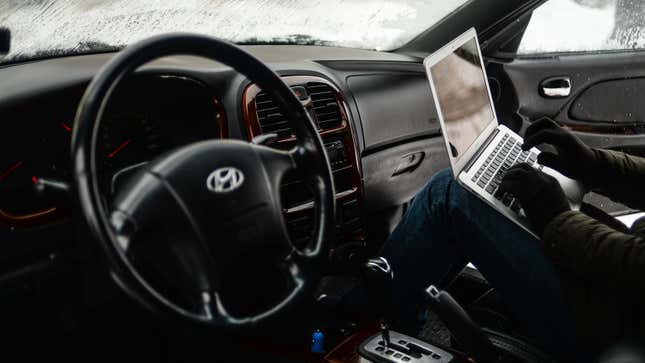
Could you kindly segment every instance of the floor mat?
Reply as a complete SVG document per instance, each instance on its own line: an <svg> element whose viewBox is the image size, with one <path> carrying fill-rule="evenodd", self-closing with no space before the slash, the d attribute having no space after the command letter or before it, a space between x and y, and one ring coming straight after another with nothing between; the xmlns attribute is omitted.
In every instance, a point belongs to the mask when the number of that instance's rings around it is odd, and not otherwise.
<svg viewBox="0 0 645 363"><path fill-rule="evenodd" d="M427 315L427 321L420 333L420 338L432 344L442 347L450 347L450 332L436 314L428 310Z"/></svg>

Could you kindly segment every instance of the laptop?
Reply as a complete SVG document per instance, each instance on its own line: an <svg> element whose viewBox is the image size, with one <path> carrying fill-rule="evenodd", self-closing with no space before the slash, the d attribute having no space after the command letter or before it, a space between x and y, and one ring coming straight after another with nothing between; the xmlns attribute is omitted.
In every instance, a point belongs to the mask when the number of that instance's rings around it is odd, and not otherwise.
<svg viewBox="0 0 645 363"><path fill-rule="evenodd" d="M563 187L573 209L579 209L583 194L583 189L579 183L566 177L554 170L538 164L537 157L540 152L536 147L526 151L520 150L524 140L509 128L499 124L492 99L475 28L470 29L425 59L424 64L430 84L453 174L458 182L502 214L532 234L537 237L518 201L511 195L501 192L499 186L505 171L519 163L527 163L555 177Z"/></svg>

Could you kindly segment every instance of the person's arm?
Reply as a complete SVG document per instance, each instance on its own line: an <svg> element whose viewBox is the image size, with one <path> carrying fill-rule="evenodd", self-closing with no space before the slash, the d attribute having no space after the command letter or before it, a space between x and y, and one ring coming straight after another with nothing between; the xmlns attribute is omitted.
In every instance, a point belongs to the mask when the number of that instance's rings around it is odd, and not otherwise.
<svg viewBox="0 0 645 363"><path fill-rule="evenodd" d="M598 176L592 183L597 191L613 200L627 205L630 207L641 210L645 210L645 158L635 156L615 151L594 149L598 163Z"/></svg>
<svg viewBox="0 0 645 363"><path fill-rule="evenodd" d="M544 231L542 241L546 254L552 257L556 263L569 269L575 273L588 278L603 281L629 289L641 289L645 284L645 237L642 233L634 232L633 234L620 232L580 212L574 211L565 211L558 215L548 223Z"/></svg>
<svg viewBox="0 0 645 363"><path fill-rule="evenodd" d="M518 199L536 234L540 236L545 252L550 255L556 264L584 277L616 286L645 295L645 291L640 287L645 286L645 221L637 222L629 233L620 232L578 211L572 211L560 185L554 178L526 164L520 164L508 170L501 183L500 188Z"/></svg>
<svg viewBox="0 0 645 363"><path fill-rule="evenodd" d="M586 145L570 131L561 127L554 121L546 117L531 124L526 131L522 148L526 150L538 145L547 144L554 148L555 152L545 151L539 154L538 163L552 168L569 177L580 181L590 189L598 191L617 201L638 209L645 209L645 193L641 192L645 185L645 159L614 151L595 149Z"/></svg>

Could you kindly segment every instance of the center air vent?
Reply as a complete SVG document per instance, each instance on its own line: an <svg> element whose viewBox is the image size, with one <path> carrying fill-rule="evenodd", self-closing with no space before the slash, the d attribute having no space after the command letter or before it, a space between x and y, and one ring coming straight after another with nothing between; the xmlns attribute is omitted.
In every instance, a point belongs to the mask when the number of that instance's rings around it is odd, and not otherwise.
<svg viewBox="0 0 645 363"><path fill-rule="evenodd" d="M320 130L327 130L339 127L342 123L341 111L333 88L325 83L311 82L305 85L307 91L313 103L313 110ZM276 133L281 138L287 138L292 136L292 130L287 120L280 111L278 106L267 93L262 91L256 95L255 102L257 115L261 130L263 134L270 133Z"/></svg>
<svg viewBox="0 0 645 363"><path fill-rule="evenodd" d="M342 122L339 104L338 104L333 88L326 84L322 83L312 83L314 82L306 84L306 89L314 104L314 112L316 116L319 128L322 130L332 129L340 126Z"/></svg>
<svg viewBox="0 0 645 363"><path fill-rule="evenodd" d="M271 97L265 92L263 91L258 93L255 99L257 115L261 130L263 134L272 133L276 133L281 138L289 138L292 134L292 130L287 120L280 111L278 107Z"/></svg>

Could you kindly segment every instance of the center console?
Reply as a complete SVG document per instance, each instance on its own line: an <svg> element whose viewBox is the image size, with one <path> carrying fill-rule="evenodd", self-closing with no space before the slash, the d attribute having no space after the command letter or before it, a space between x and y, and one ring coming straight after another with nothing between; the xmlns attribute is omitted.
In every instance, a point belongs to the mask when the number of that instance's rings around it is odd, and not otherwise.
<svg viewBox="0 0 645 363"><path fill-rule="evenodd" d="M450 333L452 342L450 348L442 348L416 338L394 331L390 331L388 321L395 306L391 300L394 273L384 257L375 257L367 260L363 267L363 278L369 297L369 302L380 320L378 327L373 326L368 330L358 331L326 355L321 362L330 363L364 363L368 362L383 363L470 363L475 362L488 363L523 362L527 363L548 362L556 361L532 345L524 341L501 332L482 328L472 319L466 311L447 291L441 290L432 285L425 290L429 309L433 311L443 323Z"/></svg>
<svg viewBox="0 0 645 363"><path fill-rule="evenodd" d="M445 363L454 362L455 356L444 350L422 341L394 331L390 331L390 343L386 344L382 338L382 334L376 334L365 340L359 347L359 354L370 361L381 363L399 363L403 362L418 363Z"/></svg>
<svg viewBox="0 0 645 363"><path fill-rule="evenodd" d="M416 362L421 363L446 363L453 362L453 355L446 351L417 339L389 329L389 321L392 317L392 312L395 308L395 303L392 299L392 292L394 281L394 272L385 258L381 257L374 257L367 260L363 266L363 277L371 305L380 319L380 333L372 336L362 342L358 349L358 354L372 362L385 363Z"/></svg>
<svg viewBox="0 0 645 363"><path fill-rule="evenodd" d="M335 84L324 78L316 76L287 76L282 78L285 83L290 86L314 120L325 145L333 173L336 194L337 210L337 229L335 247L346 244L355 244L357 249L365 246L365 233L362 215L363 193L357 151L348 111L343 95ZM243 92L243 114L250 140L263 135L272 135L274 139L270 146L287 150L295 144L295 138L289 123L284 117L276 103L255 84L249 84ZM313 203L313 196L304 183L304 175L293 174L286 177L282 185L282 201L287 228L293 244L298 247L307 245L310 240L314 222Z"/></svg>
<svg viewBox="0 0 645 363"><path fill-rule="evenodd" d="M469 356L480 362L499 362L497 353L491 342L457 302L447 293L431 286L427 292L430 306L444 322L455 339L469 354L463 354L439 347L389 329L389 315L393 306L389 299L392 291L393 273L385 258L377 257L367 260L363 267L363 278L369 294L370 303L379 316L379 330L357 331L323 357L319 356L316 361L325 362L375 362L380 363L423 362L442 363L471 361ZM334 178L336 205L336 230L331 261L352 262L351 256L361 255L367 249L363 215L363 190L355 137L344 98L337 86L326 78L315 76L284 76L283 81L291 88L313 120L325 146ZM243 90L243 115L249 140L275 148L287 150L294 146L296 140L289 121L284 117L275 101L255 84L250 84ZM314 200L303 175L293 173L285 176L281 186L281 195L284 216L292 244L297 247L306 247L311 240L314 222Z"/></svg>

